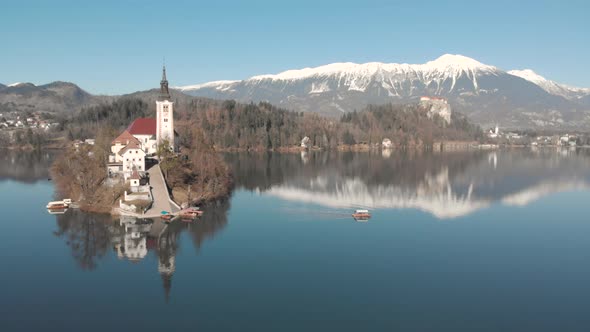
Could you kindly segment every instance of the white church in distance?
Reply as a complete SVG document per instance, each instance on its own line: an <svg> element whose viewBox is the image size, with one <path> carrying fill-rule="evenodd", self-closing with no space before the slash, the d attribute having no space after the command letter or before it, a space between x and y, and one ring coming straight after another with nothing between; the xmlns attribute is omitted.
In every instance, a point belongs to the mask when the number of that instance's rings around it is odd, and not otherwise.
<svg viewBox="0 0 590 332"><path fill-rule="evenodd" d="M165 67L164 66L162 77L160 84L160 94L156 104L156 119L152 118L139 118L135 120L116 138L111 142L111 153L109 156L108 168L109 174L123 174L126 180L135 171L142 172L146 170L145 160L146 156L155 155L158 149L158 145L165 141L168 141L170 147L175 148L175 142L174 119L173 117L174 103L171 101Z"/></svg>

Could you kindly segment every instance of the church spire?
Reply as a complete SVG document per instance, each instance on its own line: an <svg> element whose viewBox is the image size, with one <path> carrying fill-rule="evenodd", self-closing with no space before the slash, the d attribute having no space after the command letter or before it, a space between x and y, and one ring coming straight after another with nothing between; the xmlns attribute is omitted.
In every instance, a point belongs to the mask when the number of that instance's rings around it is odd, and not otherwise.
<svg viewBox="0 0 590 332"><path fill-rule="evenodd" d="M168 82L166 76L166 68L164 64L163 66L162 79L160 83L160 99L163 100L171 100L168 86Z"/></svg>

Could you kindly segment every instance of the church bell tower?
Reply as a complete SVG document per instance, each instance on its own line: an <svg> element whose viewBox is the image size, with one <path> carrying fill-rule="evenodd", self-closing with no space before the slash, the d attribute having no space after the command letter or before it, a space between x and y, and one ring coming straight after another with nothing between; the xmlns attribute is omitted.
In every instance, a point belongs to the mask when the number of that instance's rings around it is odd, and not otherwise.
<svg viewBox="0 0 590 332"><path fill-rule="evenodd" d="M162 79L160 83L160 94L158 100L156 101L157 123L156 141L158 145L167 140L171 149L174 149L174 129L173 108L174 104L171 100L166 73L166 69L164 65L162 75Z"/></svg>

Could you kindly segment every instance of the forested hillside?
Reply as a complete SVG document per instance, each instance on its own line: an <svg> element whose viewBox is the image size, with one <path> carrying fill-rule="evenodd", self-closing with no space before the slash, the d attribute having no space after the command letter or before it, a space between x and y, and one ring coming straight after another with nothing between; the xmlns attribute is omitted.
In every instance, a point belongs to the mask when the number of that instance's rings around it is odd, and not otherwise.
<svg viewBox="0 0 590 332"><path fill-rule="evenodd" d="M175 111L177 131L180 135L179 139L181 143L190 139L194 129L200 130L207 141L218 150L259 150L278 149L298 146L304 137L310 137L310 145L320 148L335 148L341 145L370 144L379 143L385 138L389 138L396 147L428 146L438 140L477 140L481 138L481 131L479 127L472 124L462 115L454 113L451 124L446 124L438 117L428 118L424 109L417 105L395 105L391 104L368 107L363 111L344 114L340 119L328 118L312 113L294 112L279 108L268 103L243 104L232 101L219 101L197 98L177 103ZM126 98L110 103L83 109L73 117L62 120L62 128L68 139L81 139L94 137L99 128L111 128L115 131L119 131L127 127L137 117L154 117L154 111L144 100L136 98Z"/></svg>
<svg viewBox="0 0 590 332"><path fill-rule="evenodd" d="M240 104L233 101L227 101L220 104L212 104L196 106L186 112L186 118L192 125L202 129L205 134L218 149L277 149L299 145L303 137L309 137L311 145L321 148L334 148L340 145L352 145L360 143L380 143L384 138L388 138L398 147L427 146L438 140L476 140L482 137L480 128L468 122L464 116L455 114L450 125L446 125L440 118L428 118L425 111L417 105L392 105L370 106L363 111L344 114L339 120L320 116L316 114L291 112L263 102L258 104Z"/></svg>

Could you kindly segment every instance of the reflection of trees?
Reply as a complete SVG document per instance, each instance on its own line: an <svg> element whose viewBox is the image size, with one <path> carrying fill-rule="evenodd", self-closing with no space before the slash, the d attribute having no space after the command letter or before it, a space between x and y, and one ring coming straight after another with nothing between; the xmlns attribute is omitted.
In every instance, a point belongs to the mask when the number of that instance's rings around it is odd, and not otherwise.
<svg viewBox="0 0 590 332"><path fill-rule="evenodd" d="M147 244L147 250L154 250L158 259L158 272L161 276L167 302L172 285L172 278L176 269L175 260L179 247L179 239L182 232L188 232L196 249L200 249L206 240L210 239L227 225L227 214L230 205L228 199L203 206L205 214L195 222L187 223L180 221L175 221L166 227L158 220L151 221L143 220L127 220L122 223L111 220L111 216L81 212L77 210L69 210L66 214L56 215L58 230L53 233L57 236L63 238L72 251L72 255L80 267L85 270L92 270L97 268L99 260L106 255L109 247L113 248L121 258L125 258L131 261L141 260L145 255L128 254L126 241L140 241Z"/></svg>
<svg viewBox="0 0 590 332"><path fill-rule="evenodd" d="M205 214L195 222L187 223L176 221L165 228L159 220L155 220L153 225L149 222L138 220L130 226L130 222L122 223L113 221L109 215L88 213L71 209L65 214L56 216L58 230L53 233L57 236L63 238L72 251L72 255L82 269L91 270L96 269L98 260L106 254L109 247L119 250L118 255L133 260L142 259L145 255L139 257L126 255L125 250L121 251L121 246L125 245L125 240L138 241L147 237L147 242L156 244L147 247L151 250L155 250L164 269L170 269L170 260L173 260L178 248L177 241L182 232L188 232L196 249L200 249L205 241L214 237L214 234L223 229L227 224L227 212L229 208L229 200L224 200L204 206ZM134 232L140 235L137 239L130 238L126 232ZM172 268L170 275L174 272L174 268Z"/></svg>
<svg viewBox="0 0 590 332"><path fill-rule="evenodd" d="M0 180L9 179L15 180L27 183L31 183L40 180L46 180L49 176L49 169L55 157L55 153L47 151L20 151L2 150L0 154Z"/></svg>
<svg viewBox="0 0 590 332"><path fill-rule="evenodd" d="M94 270L97 266L97 261L105 255L111 243L111 236L114 227L108 215L93 214L89 214L76 210L71 210L63 215L57 215L57 222L58 230L53 234L64 239L72 251L72 255L80 267L85 270Z"/></svg>

